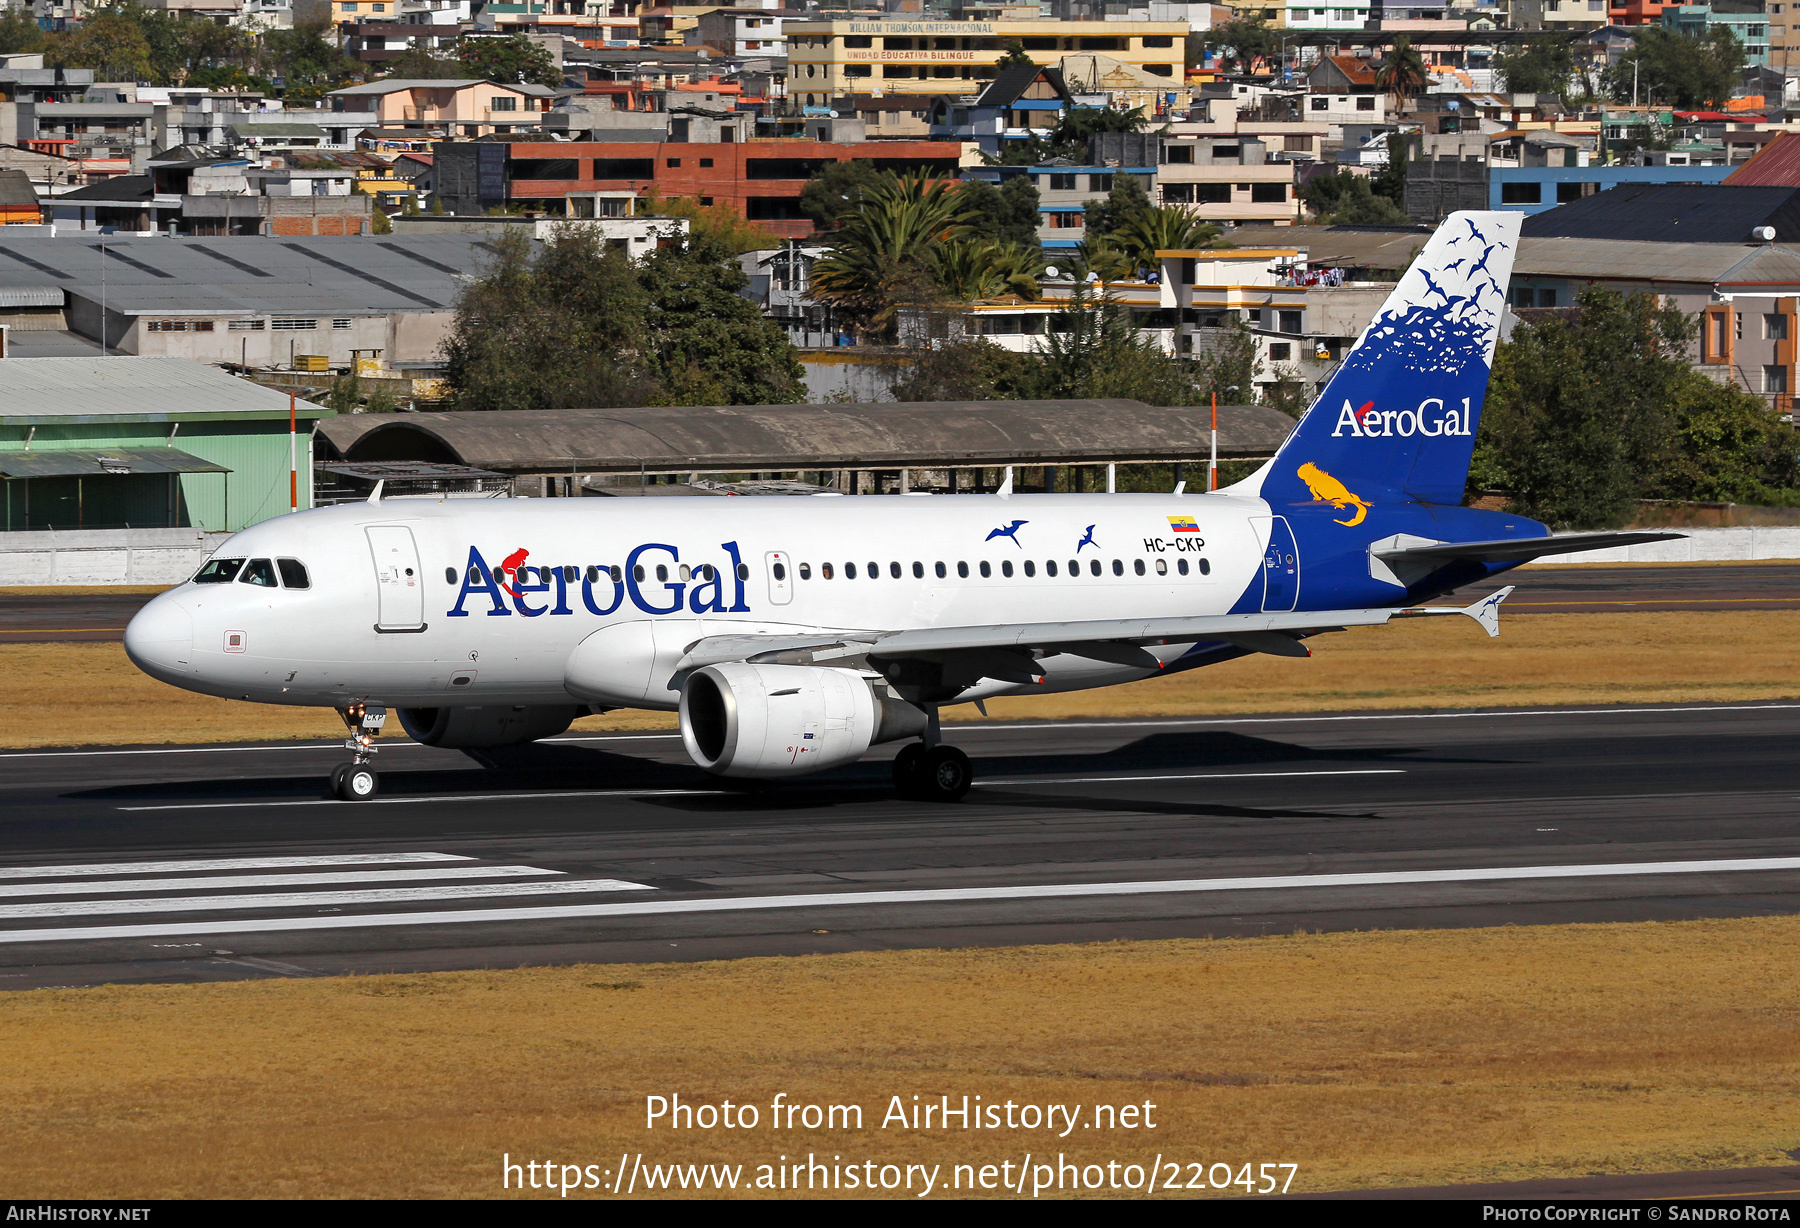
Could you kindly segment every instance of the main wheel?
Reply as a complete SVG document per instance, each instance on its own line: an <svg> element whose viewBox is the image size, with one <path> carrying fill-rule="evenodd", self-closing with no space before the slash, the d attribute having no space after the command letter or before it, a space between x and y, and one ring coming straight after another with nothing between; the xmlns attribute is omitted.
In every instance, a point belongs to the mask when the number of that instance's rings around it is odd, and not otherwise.
<svg viewBox="0 0 1800 1228"><path fill-rule="evenodd" d="M922 743L913 742L904 746L896 756L892 763L894 785L899 798L916 799L922 796L923 761L927 750Z"/></svg>
<svg viewBox="0 0 1800 1228"><path fill-rule="evenodd" d="M342 776L338 778L336 791L339 798L346 801L361 801L375 796L379 789L379 779L377 773L369 767L355 764L346 766Z"/></svg>
<svg viewBox="0 0 1800 1228"><path fill-rule="evenodd" d="M920 775L921 796L927 800L949 802L960 800L970 789L972 782L972 767L966 754L952 746L940 745L925 752Z"/></svg>

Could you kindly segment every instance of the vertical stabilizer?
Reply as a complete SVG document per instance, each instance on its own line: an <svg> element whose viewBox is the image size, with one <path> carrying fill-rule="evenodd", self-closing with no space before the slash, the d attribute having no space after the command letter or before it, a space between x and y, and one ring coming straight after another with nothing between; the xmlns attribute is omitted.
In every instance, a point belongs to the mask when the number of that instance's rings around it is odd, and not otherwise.
<svg viewBox="0 0 1800 1228"><path fill-rule="evenodd" d="M1379 501L1461 504L1479 416L1487 387L1523 214L1507 212L1452 213L1429 240L1273 461L1234 491L1258 494L1275 504L1328 502L1345 514L1339 523L1358 524Z"/></svg>

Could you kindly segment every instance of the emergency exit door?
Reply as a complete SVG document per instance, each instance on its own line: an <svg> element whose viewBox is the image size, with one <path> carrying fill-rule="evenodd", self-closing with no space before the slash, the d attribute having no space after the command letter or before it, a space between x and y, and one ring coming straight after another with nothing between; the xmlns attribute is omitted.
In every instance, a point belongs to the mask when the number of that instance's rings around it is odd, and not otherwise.
<svg viewBox="0 0 1800 1228"><path fill-rule="evenodd" d="M424 630L424 589L416 543L409 528L397 525L377 525L366 528L376 575L379 606L376 630L382 632L415 632Z"/></svg>

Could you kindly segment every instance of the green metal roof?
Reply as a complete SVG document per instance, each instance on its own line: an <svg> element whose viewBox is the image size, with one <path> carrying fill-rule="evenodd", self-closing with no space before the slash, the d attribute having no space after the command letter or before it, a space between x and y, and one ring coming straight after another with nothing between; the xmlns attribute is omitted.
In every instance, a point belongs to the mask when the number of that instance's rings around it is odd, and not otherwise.
<svg viewBox="0 0 1800 1228"><path fill-rule="evenodd" d="M66 476L112 476L128 474L228 473L231 469L174 448L59 449L24 451L0 451L0 476L9 479Z"/></svg>

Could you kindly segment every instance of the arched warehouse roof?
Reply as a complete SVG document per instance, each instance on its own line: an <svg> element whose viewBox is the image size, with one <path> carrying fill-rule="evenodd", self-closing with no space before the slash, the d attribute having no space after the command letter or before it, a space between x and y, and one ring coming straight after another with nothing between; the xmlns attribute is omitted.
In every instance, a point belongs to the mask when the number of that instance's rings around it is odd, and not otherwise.
<svg viewBox="0 0 1800 1228"><path fill-rule="evenodd" d="M318 427L342 460L359 461L411 460L461 464L515 474L652 472L1025 465L1195 460L1207 455L1211 412L1205 407L1158 408L1129 399L666 407L341 416ZM1219 406L1220 457L1267 456L1285 439L1295 422L1277 410L1259 406Z"/></svg>

